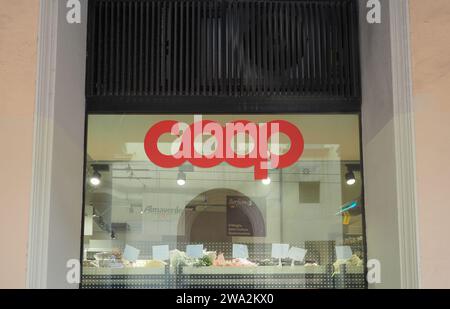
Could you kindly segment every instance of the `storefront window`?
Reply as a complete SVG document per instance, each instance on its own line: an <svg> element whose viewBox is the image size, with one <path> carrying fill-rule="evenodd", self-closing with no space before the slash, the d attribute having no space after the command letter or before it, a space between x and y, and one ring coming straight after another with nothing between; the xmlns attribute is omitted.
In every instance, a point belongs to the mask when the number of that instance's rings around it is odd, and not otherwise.
<svg viewBox="0 0 450 309"><path fill-rule="evenodd" d="M365 252L359 125L359 116L351 114L328 115L283 115L88 115L88 129L84 218L82 288L110 287L120 288L364 288Z"/></svg>

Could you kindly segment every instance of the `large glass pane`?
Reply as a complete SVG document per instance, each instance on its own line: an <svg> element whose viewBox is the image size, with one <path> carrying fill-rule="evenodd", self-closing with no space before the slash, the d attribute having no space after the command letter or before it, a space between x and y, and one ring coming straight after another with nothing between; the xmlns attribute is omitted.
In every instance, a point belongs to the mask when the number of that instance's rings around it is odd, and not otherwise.
<svg viewBox="0 0 450 309"><path fill-rule="evenodd" d="M200 127L200 132L186 127L199 121L199 116L189 115L90 115L88 119L87 170L85 203L83 272L82 283L83 288L110 287L201 288L205 287L244 288L260 287L279 288L319 287L330 288L364 288L364 263L365 259L359 126L359 115L292 115L207 115L202 118L210 127ZM194 150L205 158L188 157ZM177 126L167 130L169 124Z"/></svg>

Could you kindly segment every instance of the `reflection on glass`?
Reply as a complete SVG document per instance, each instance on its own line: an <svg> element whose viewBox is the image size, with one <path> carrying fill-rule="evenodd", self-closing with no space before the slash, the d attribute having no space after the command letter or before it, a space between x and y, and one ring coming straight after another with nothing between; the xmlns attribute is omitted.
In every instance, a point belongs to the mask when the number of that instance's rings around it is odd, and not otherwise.
<svg viewBox="0 0 450 309"><path fill-rule="evenodd" d="M194 122L194 115L90 115L88 121L87 170L84 223L84 255L82 283L83 288L104 287L202 288L207 287L242 288L263 287L287 288L312 287L337 288L364 288L364 247L362 189L358 115L210 115L202 117L222 124L243 119L259 124L280 119L290 122L300 130L305 142L303 154L296 163L281 169L269 168L268 177L260 180L255 179L254 167L239 168L223 162L213 167L201 168L186 162L175 168L163 168L151 162L145 153L144 140L149 128L163 120L173 120L189 124ZM157 141L160 152L171 153L176 137L166 133ZM235 145L247 153L255 146L248 136ZM294 142L281 133L278 141L281 154Z"/></svg>

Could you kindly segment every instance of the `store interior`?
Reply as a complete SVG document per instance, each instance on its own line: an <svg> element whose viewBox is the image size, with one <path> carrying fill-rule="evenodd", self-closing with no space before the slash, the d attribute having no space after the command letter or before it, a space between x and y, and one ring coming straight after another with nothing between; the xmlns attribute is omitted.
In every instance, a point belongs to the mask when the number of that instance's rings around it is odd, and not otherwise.
<svg viewBox="0 0 450 309"><path fill-rule="evenodd" d="M175 254L185 254L191 245L201 245L211 261L203 268L183 269L198 274L223 274L235 271L240 274L245 266L252 266L260 272L266 266L266 273L289 272L317 272L319 267L324 267L324 273L336 273L337 247L351 247L351 259L356 259L357 273L362 274L365 255L364 243L362 191L362 173L360 167L359 120L357 115L245 115L245 119L259 124L279 118L291 122L301 130L305 143L304 151L298 162L286 168L269 170L269 178L255 181L253 168L237 168L225 163L209 168L199 168L188 163L175 168L161 168L148 159L143 146L145 135L152 125L162 120L169 119L187 123L193 123L193 115L90 115L88 121L87 168L83 241L84 275L107 274L110 282L112 274L146 273L152 265L176 274L182 270L173 268ZM288 258L274 258L274 245L287 244L292 248L300 248L306 252L302 260L295 261ZM169 246L170 256L166 261L154 261L154 246ZM243 116L208 115L203 118L225 123L243 118ZM124 257L126 247L136 249L138 254L136 261L127 261ZM162 135L158 148L168 149L174 138ZM279 139L280 149L289 149L291 141L284 135ZM245 245L245 258L236 258L235 245ZM117 259L110 265L97 261L109 253ZM252 283L258 280L267 285L273 278L254 276ZM184 262L186 267L196 265L188 256ZM291 277L286 287L293 285Z"/></svg>

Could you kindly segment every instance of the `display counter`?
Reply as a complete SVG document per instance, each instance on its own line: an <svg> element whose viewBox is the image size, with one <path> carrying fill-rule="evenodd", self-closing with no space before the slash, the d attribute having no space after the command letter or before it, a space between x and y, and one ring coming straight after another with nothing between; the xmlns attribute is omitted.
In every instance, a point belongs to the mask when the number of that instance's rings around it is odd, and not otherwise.
<svg viewBox="0 0 450 309"><path fill-rule="evenodd" d="M217 267L213 266L209 267L200 267L186 266L182 268L182 273L186 275L226 275L241 274L245 275L262 274L266 275L271 274L298 274L319 273L323 274L327 273L327 268L324 266L312 266L308 267L302 266L282 266L284 267L274 266L238 267Z"/></svg>
<svg viewBox="0 0 450 309"><path fill-rule="evenodd" d="M339 272L335 272L332 264L324 266L285 266L227 267L214 266L204 267L187 266L179 267L176 271L170 267L140 267L106 268L84 267L83 272L83 288L197 288L201 287L206 288L310 288L365 288L365 282L364 267L358 266L342 265Z"/></svg>

